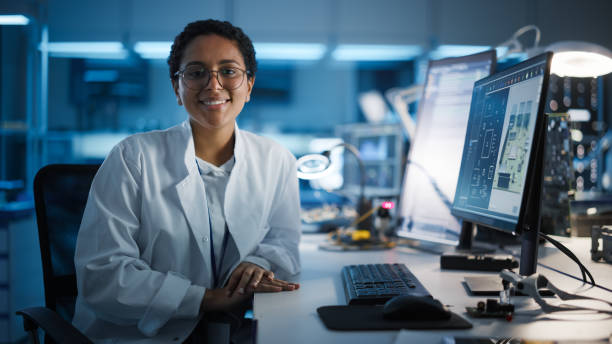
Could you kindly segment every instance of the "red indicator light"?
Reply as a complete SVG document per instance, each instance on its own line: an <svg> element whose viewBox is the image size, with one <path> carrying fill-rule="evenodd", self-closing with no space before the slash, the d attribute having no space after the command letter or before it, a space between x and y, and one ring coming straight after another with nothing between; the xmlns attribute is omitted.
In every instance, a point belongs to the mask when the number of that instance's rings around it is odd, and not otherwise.
<svg viewBox="0 0 612 344"><path fill-rule="evenodd" d="M393 209L394 207L394 202L388 201L384 201L386 202L382 202L381 207L384 209Z"/></svg>

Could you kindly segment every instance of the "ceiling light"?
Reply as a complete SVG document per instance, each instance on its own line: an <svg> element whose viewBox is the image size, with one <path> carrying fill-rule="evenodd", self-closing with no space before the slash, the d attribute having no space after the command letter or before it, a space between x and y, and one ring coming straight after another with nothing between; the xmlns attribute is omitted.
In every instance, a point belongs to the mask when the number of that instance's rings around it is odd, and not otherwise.
<svg viewBox="0 0 612 344"><path fill-rule="evenodd" d="M333 51L332 56L335 60L342 61L401 61L413 59L421 55L422 50L419 46L413 45L362 45L344 44L339 46Z"/></svg>
<svg viewBox="0 0 612 344"><path fill-rule="evenodd" d="M491 46L471 45L439 45L435 50L431 51L430 56L431 59L438 59L450 57L463 56L470 55L481 52L491 49Z"/></svg>
<svg viewBox="0 0 612 344"><path fill-rule="evenodd" d="M50 57L77 58L104 59L123 59L128 56L128 52L124 48L122 43L118 42L50 42L45 45L41 44L39 48L41 50L46 50Z"/></svg>
<svg viewBox="0 0 612 344"><path fill-rule="evenodd" d="M167 59L169 56L171 50L172 42L168 41L150 41L148 42L137 42L134 46L134 51L140 55L144 59Z"/></svg>
<svg viewBox="0 0 612 344"><path fill-rule="evenodd" d="M326 51L326 48L324 44L314 43L254 43L254 47L256 52L256 58L259 60L320 60L324 55Z"/></svg>
<svg viewBox="0 0 612 344"><path fill-rule="evenodd" d="M28 25L30 21L26 16L22 15L0 15L0 25Z"/></svg>

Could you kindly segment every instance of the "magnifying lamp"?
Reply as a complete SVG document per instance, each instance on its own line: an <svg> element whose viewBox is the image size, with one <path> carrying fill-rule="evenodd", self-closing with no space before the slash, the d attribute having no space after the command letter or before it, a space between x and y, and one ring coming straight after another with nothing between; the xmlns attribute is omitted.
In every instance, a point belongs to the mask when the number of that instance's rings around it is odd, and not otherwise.
<svg viewBox="0 0 612 344"><path fill-rule="evenodd" d="M539 28L534 25L526 25L515 32L511 38L499 44L496 48L498 51L498 59L502 59L514 53L526 53L528 57L532 57L546 51L550 51L554 53L551 66L551 72L562 77L597 77L612 72L612 52L606 48L594 43L579 41L562 41L551 44L545 47L540 47L539 45L541 34ZM521 36L530 31L534 31L535 35L533 44L530 48L525 46L520 41Z"/></svg>
<svg viewBox="0 0 612 344"><path fill-rule="evenodd" d="M604 47L593 43L577 41L562 41L550 45L545 49L554 52L551 68L551 72L560 76L579 77L595 77L612 72L612 52Z"/></svg>
<svg viewBox="0 0 612 344"><path fill-rule="evenodd" d="M330 170L331 161L330 159L331 151L338 148L344 148L354 156L358 161L360 172L360 194L358 202L357 211L360 217L370 211L372 207L371 202L366 199L365 194L366 173L364 164L356 147L347 143L340 143L333 146L327 150L319 154L308 154L301 157L297 160L297 175L299 179L310 180L321 178L328 174ZM360 229L372 230L372 217L370 216L361 222Z"/></svg>

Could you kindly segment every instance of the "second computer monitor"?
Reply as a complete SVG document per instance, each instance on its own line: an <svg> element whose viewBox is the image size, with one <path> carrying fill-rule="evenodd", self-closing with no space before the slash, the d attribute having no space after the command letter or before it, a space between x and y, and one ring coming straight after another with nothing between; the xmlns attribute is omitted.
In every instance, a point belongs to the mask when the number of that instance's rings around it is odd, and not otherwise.
<svg viewBox="0 0 612 344"><path fill-rule="evenodd" d="M424 87L424 92L419 104L416 135L411 143L410 151L404 174L398 214L403 220L398 231L398 236L454 245L458 244L461 224L451 213L450 208L454 197L465 136L473 87L476 81L489 75L495 67L496 52L492 50L478 54L434 61L430 61Z"/></svg>

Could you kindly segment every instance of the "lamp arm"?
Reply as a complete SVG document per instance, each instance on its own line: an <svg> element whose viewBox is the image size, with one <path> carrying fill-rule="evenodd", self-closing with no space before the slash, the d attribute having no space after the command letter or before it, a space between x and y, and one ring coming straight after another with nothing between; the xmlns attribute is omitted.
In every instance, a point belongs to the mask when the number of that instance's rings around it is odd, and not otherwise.
<svg viewBox="0 0 612 344"><path fill-rule="evenodd" d="M513 34L513 39L517 39L524 34L529 31L534 30L535 34L534 43L532 48L537 48L539 45L540 40L541 36L541 32L539 28L535 25L531 24L532 25L527 25L520 28Z"/></svg>
<svg viewBox="0 0 612 344"><path fill-rule="evenodd" d="M511 54L514 53L533 51L537 49L539 45L541 34L540 29L535 25L525 25L517 30L509 39L497 45L497 48L506 47L507 51L502 55L498 56L498 60L502 59ZM532 30L535 31L535 35L534 42L532 47L528 49L524 47L522 43L519 41L519 37Z"/></svg>
<svg viewBox="0 0 612 344"><path fill-rule="evenodd" d="M346 149L355 156L359 164L361 181L360 182L360 201L364 199L365 195L366 172L364 163L360 156L358 149L353 145L343 142L328 149L325 153L327 156L334 148L342 147Z"/></svg>

